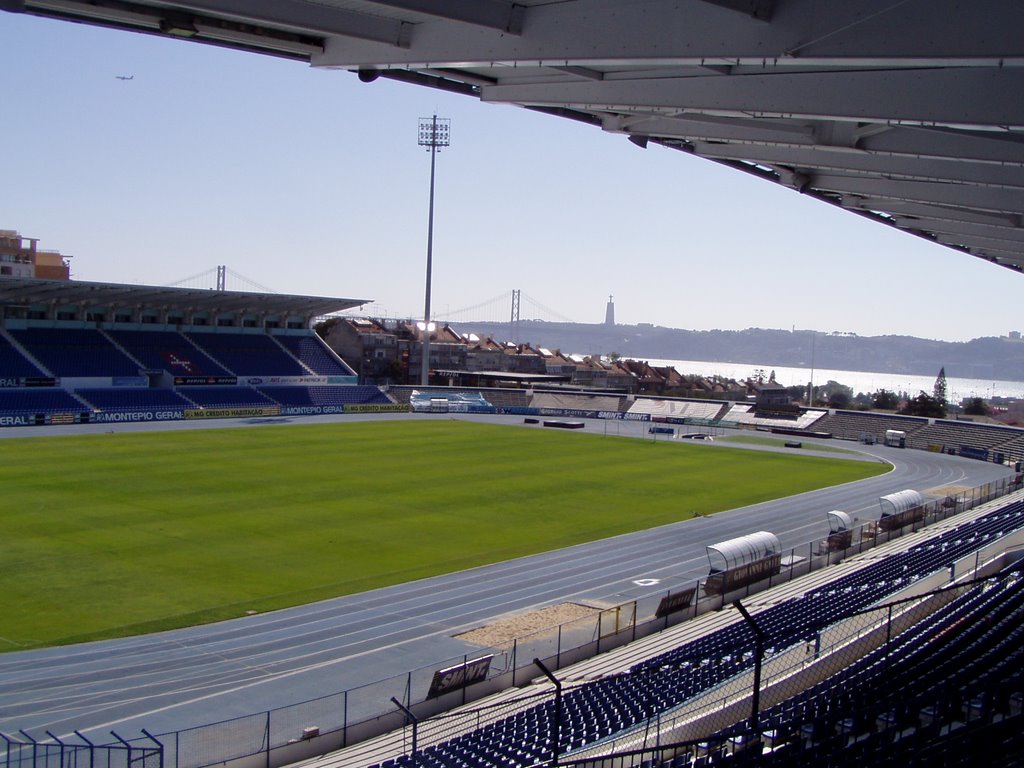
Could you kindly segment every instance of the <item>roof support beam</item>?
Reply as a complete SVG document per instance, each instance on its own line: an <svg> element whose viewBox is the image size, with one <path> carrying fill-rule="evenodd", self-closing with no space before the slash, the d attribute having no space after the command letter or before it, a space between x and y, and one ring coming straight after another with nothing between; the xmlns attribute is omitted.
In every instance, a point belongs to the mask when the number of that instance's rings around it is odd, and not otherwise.
<svg viewBox="0 0 1024 768"><path fill-rule="evenodd" d="M408 46L411 26L402 22L295 0L187 0L165 10L150 4L100 0L26 0L26 11L43 10L111 21L123 20L129 23L141 17L155 22L158 29L161 18L172 16L178 20L192 12L207 18L196 21L230 20L256 30L259 25L266 25L268 34L287 30L306 34L333 35L356 38L388 46Z"/></svg>
<svg viewBox="0 0 1024 768"><path fill-rule="evenodd" d="M882 210L897 217L902 216L953 222L967 222L981 226L1012 229L1024 226L1024 217L1015 213L999 213L958 209L932 203L878 198L868 195L856 195L844 199L844 207L863 211Z"/></svg>
<svg viewBox="0 0 1024 768"><path fill-rule="evenodd" d="M506 0L373 0L375 4L401 10L425 14L439 18L483 27L514 35L521 35L526 7Z"/></svg>
<svg viewBox="0 0 1024 768"><path fill-rule="evenodd" d="M774 12L774 0L703 0L705 2L747 15L761 21L770 21Z"/></svg>
<svg viewBox="0 0 1024 768"><path fill-rule="evenodd" d="M494 21L481 26L421 24L416 31L416 41L407 52L372 46L333 45L317 64L334 67L430 67L613 66L704 65L774 67L841 66L856 67L959 66L1004 66L1024 62L1024 4L995 0L974 0L970 4L949 0L902 3L897 12L888 12L894 0L860 0L850 3L792 0L776 4L769 25L748 14L723 12L722 5L705 0L652 0L626 4L601 0L572 0L529 6L521 36L499 32ZM411 8L421 2L442 12L440 0L396 0L396 4ZM740 0L726 5L748 5Z"/></svg>
<svg viewBox="0 0 1024 768"><path fill-rule="evenodd" d="M1024 190L990 189L967 185L925 182L895 181L884 179L817 174L814 179L814 189L844 195L852 194L866 196L882 201L878 210L887 210L884 200L915 202L984 212L1014 214L1024 209Z"/></svg>
<svg viewBox="0 0 1024 768"><path fill-rule="evenodd" d="M820 121L721 117L710 115L686 115L672 117L655 114L634 113L607 116L602 124L606 131L691 141L726 142L733 145L734 156L757 151L745 149L745 145L795 148L815 147L824 152L851 151L842 144L822 143ZM935 127L893 126L874 124L843 123L855 132L854 148L880 157L885 156L943 160L956 163L1024 166L1024 134L989 131L970 132Z"/></svg>
<svg viewBox="0 0 1024 768"><path fill-rule="evenodd" d="M627 112L637 110L661 110L675 114L702 113L724 116L829 119L871 122L1024 129L1024 68L1020 69L948 69L782 73L736 77L670 77L635 80L605 80L599 83L587 81L546 84L488 86L482 90L481 99L489 102L568 106L583 109ZM992 99L977 100L976 93L992 94Z"/></svg>
<svg viewBox="0 0 1024 768"><path fill-rule="evenodd" d="M966 239L973 239L1003 243L1003 247L1011 245L1019 251L1024 244L1024 228L1007 226L999 227L961 221L952 221L922 216L918 217L898 215L894 217L896 225L902 228L911 228L924 229L936 233L941 233Z"/></svg>
<svg viewBox="0 0 1024 768"><path fill-rule="evenodd" d="M739 146L695 140L694 147L696 154L706 157L720 159L731 159L741 155L744 159L768 165L782 165L806 171L812 170L881 177L897 180L916 181L955 182L994 188L1024 189L1024 166L1018 164L996 165L979 165L912 156L875 155L871 152L827 147Z"/></svg>

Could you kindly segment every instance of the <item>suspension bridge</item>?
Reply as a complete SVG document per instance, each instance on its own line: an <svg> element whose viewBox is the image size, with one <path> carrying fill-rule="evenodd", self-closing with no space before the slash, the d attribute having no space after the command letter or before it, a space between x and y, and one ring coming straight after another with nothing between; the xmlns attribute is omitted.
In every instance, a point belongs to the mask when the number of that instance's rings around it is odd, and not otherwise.
<svg viewBox="0 0 1024 768"><path fill-rule="evenodd" d="M491 323L508 322L515 326L521 319L573 323L578 321L568 317L549 307L519 289L511 289L485 300L463 308L452 310L448 308L435 310L433 319L439 323L463 323L472 322ZM219 290L250 291L264 293L278 293L274 289L267 287L228 267L221 265L171 283L166 287L177 287ZM406 318L414 319L420 316L416 313L393 312L374 304L367 308L347 311L343 315L368 315L376 317Z"/></svg>

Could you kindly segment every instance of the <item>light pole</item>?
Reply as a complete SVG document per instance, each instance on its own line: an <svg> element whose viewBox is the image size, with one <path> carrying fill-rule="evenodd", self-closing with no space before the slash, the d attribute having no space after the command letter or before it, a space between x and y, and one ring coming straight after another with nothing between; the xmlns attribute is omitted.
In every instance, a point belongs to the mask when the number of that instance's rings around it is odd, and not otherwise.
<svg viewBox="0 0 1024 768"><path fill-rule="evenodd" d="M814 359L815 342L816 334L813 330L812 332L811 359L811 369L809 386L808 391L809 391L808 398L809 398L808 405L809 409L814 407L814 388L813 381L815 368Z"/></svg>
<svg viewBox="0 0 1024 768"><path fill-rule="evenodd" d="M419 118L418 145L428 147L431 155L427 247L426 264L424 320L417 324L423 335L423 342L421 376L421 385L426 386L429 382L429 356L430 334L433 329L433 324L430 319L431 315L431 288L434 203L434 188L436 153L438 148L450 146L450 120L446 118L438 118L435 113L431 118Z"/></svg>

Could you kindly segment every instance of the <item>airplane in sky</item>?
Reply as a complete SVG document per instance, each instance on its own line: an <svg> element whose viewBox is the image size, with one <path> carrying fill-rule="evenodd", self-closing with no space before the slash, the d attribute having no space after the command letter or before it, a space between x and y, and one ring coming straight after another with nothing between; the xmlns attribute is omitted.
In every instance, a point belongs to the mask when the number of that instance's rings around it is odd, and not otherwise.
<svg viewBox="0 0 1024 768"><path fill-rule="evenodd" d="M134 80L134 75L129 76L121 75L117 75L115 78L124 81Z"/></svg>

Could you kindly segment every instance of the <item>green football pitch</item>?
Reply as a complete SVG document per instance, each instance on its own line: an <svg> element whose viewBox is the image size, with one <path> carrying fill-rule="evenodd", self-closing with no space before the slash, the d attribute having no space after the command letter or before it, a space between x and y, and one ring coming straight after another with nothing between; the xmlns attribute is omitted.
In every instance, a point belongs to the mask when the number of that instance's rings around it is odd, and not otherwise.
<svg viewBox="0 0 1024 768"><path fill-rule="evenodd" d="M3 489L2 539L0 546L1 650L9 650L150 632L262 612L553 549L880 474L888 467L875 463L506 426L454 421L405 420L158 432L131 432L0 440L0 485Z"/></svg>

